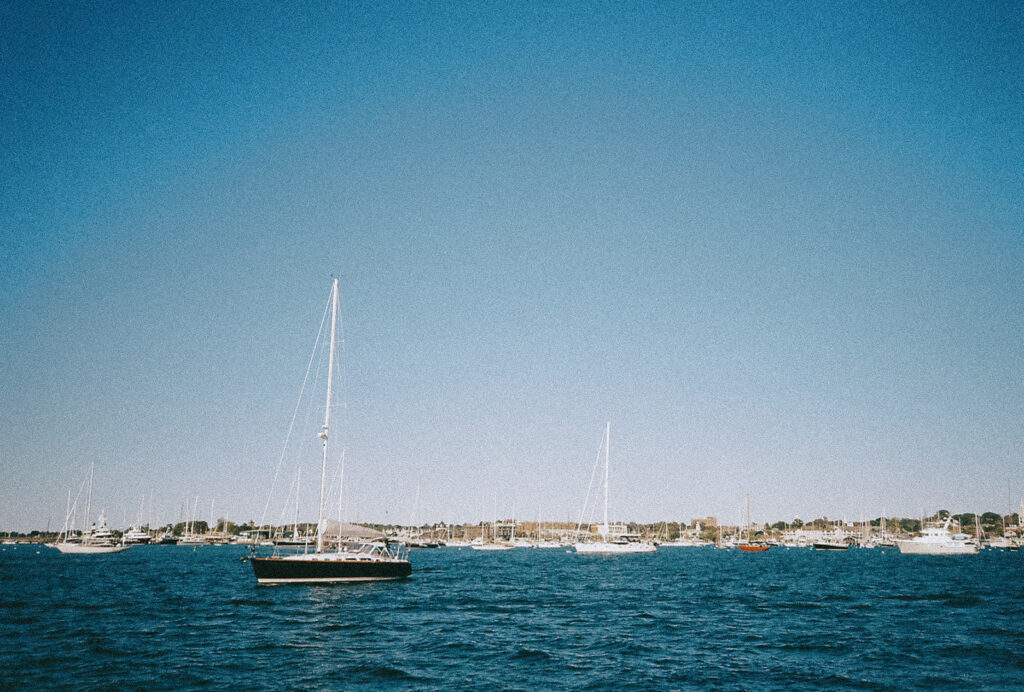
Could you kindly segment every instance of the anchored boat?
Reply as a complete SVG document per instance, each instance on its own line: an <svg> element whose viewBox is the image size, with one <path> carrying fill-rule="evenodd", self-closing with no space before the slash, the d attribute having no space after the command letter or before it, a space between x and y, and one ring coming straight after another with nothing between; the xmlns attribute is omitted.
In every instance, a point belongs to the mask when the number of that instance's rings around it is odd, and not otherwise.
<svg viewBox="0 0 1024 692"><path fill-rule="evenodd" d="M385 537L372 535L352 541L350 536L346 536L340 525L333 548L328 544L324 510L326 487L326 476L332 405L332 385L334 376L338 306L338 278L333 278L329 302L331 317L330 340L325 413L323 425L318 435L322 442L322 454L320 500L314 551L295 554L276 554L269 557L261 557L254 554L250 559L258 584L318 583L397 580L409 576L412 570L402 546L389 542Z"/></svg>

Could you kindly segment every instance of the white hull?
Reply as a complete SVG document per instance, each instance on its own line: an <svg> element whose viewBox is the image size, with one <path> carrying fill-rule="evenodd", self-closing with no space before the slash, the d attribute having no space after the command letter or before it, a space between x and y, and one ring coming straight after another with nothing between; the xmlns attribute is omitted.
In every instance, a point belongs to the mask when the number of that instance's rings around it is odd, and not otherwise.
<svg viewBox="0 0 1024 692"><path fill-rule="evenodd" d="M912 539L910 540L896 540L895 542L901 553L908 554L941 555L976 554L978 550L976 545L969 543L952 541L947 543L916 541Z"/></svg>
<svg viewBox="0 0 1024 692"><path fill-rule="evenodd" d="M501 551L512 550L515 546L511 545L495 544L479 544L470 546L473 550L486 551Z"/></svg>
<svg viewBox="0 0 1024 692"><path fill-rule="evenodd" d="M127 549L130 546L122 545L105 546L74 543L57 543L52 546L64 554L99 554L120 552Z"/></svg>
<svg viewBox="0 0 1024 692"><path fill-rule="evenodd" d="M632 543L634 542L620 543L594 542L592 543L580 543L574 544L574 548L577 553L594 554L618 554L651 553L656 552L657 548L653 544L647 543Z"/></svg>

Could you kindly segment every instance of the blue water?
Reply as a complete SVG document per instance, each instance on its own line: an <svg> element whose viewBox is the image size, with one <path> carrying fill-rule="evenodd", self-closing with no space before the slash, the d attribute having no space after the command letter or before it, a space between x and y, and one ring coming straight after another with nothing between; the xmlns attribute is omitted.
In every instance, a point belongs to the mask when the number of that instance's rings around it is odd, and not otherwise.
<svg viewBox="0 0 1024 692"><path fill-rule="evenodd" d="M632 688L641 689L1020 689L1024 682L1024 554L996 552L945 558L866 550L832 553L775 549L762 555L707 549L664 549L653 555L581 556L558 550L518 550L496 553L451 549L413 551L414 577L400 583L258 587L240 547L138 547L106 557L63 555L46 548L5 546L0 555L0 688L142 688L357 689L361 688L472 689Z"/></svg>

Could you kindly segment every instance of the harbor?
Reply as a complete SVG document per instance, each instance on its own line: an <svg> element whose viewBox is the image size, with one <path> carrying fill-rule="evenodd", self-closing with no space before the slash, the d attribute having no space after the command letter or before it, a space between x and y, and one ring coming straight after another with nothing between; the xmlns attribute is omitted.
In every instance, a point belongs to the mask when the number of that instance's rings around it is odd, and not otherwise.
<svg viewBox="0 0 1024 692"><path fill-rule="evenodd" d="M715 517L704 517L686 522L667 521L643 524L633 522L609 524L610 534L627 540L642 541L663 550L674 548L708 548L733 549L748 536L779 549L827 550L829 546L860 549L897 549L898 543L926 535L954 537L977 552L981 550L1019 551L1024 544L1024 532L1018 512L1002 515L995 512L952 514L944 510L925 518L882 517L854 522L821 518L805 522L796 520L750 525L720 525ZM457 525L438 522L418 526L345 524L345 531L362 540L372 540L377 536L414 550L444 547L460 549L484 545L503 545L512 548L570 549L609 535L599 524L505 519ZM204 520L152 527L146 526L104 530L104 543L128 546L263 546L299 552L310 550L316 544L316 524L299 522L259 529L224 519L208 523ZM33 530L27 533L6 532L2 546L23 546L57 545L62 535ZM71 543L89 539L89 532L71 532Z"/></svg>
<svg viewBox="0 0 1024 692"><path fill-rule="evenodd" d="M413 576L401 582L342 586L256 587L243 546L143 546L106 556L68 556L49 549L21 545L0 554L0 608L5 624L5 682L14 688L58 688L73 678L78 689L103 687L113 679L126 688L173 689L234 686L243 676L249 688L439 689L492 687L515 690L592 687L753 689L932 688L940 680L957 689L1013 689L1020 678L1023 597L1018 587L1024 555L991 549L969 557L908 556L891 549L822 553L774 548L758 556L711 548L665 549L639 555L577 555L542 549L483 552L456 548L412 549Z"/></svg>
<svg viewBox="0 0 1024 692"><path fill-rule="evenodd" d="M116 2L9 0L0 4L4 104L0 128L0 656L3 690L449 690L981 691L1024 690L1024 25L1019 2L793 3L535 0L508 2Z"/></svg>

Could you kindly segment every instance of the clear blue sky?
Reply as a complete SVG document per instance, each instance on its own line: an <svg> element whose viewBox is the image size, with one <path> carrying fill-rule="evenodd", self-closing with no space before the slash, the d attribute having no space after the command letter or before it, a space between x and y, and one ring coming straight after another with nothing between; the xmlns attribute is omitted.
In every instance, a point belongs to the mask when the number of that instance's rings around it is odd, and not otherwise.
<svg viewBox="0 0 1024 692"><path fill-rule="evenodd" d="M642 521L715 515L737 521L749 491L755 520L1005 509L1024 492L1024 17L1017 3L189 3L5 3L0 18L0 530L60 527L66 498L97 461L96 500L118 525L154 490L157 521L170 521L198 494L200 514L260 519L333 273L341 277L346 344L345 433L350 503L364 520L407 521L420 484L419 520L488 520L495 514L562 519L579 512L606 419L612 422L612 515ZM315 451L303 472L304 520L315 518Z"/></svg>

